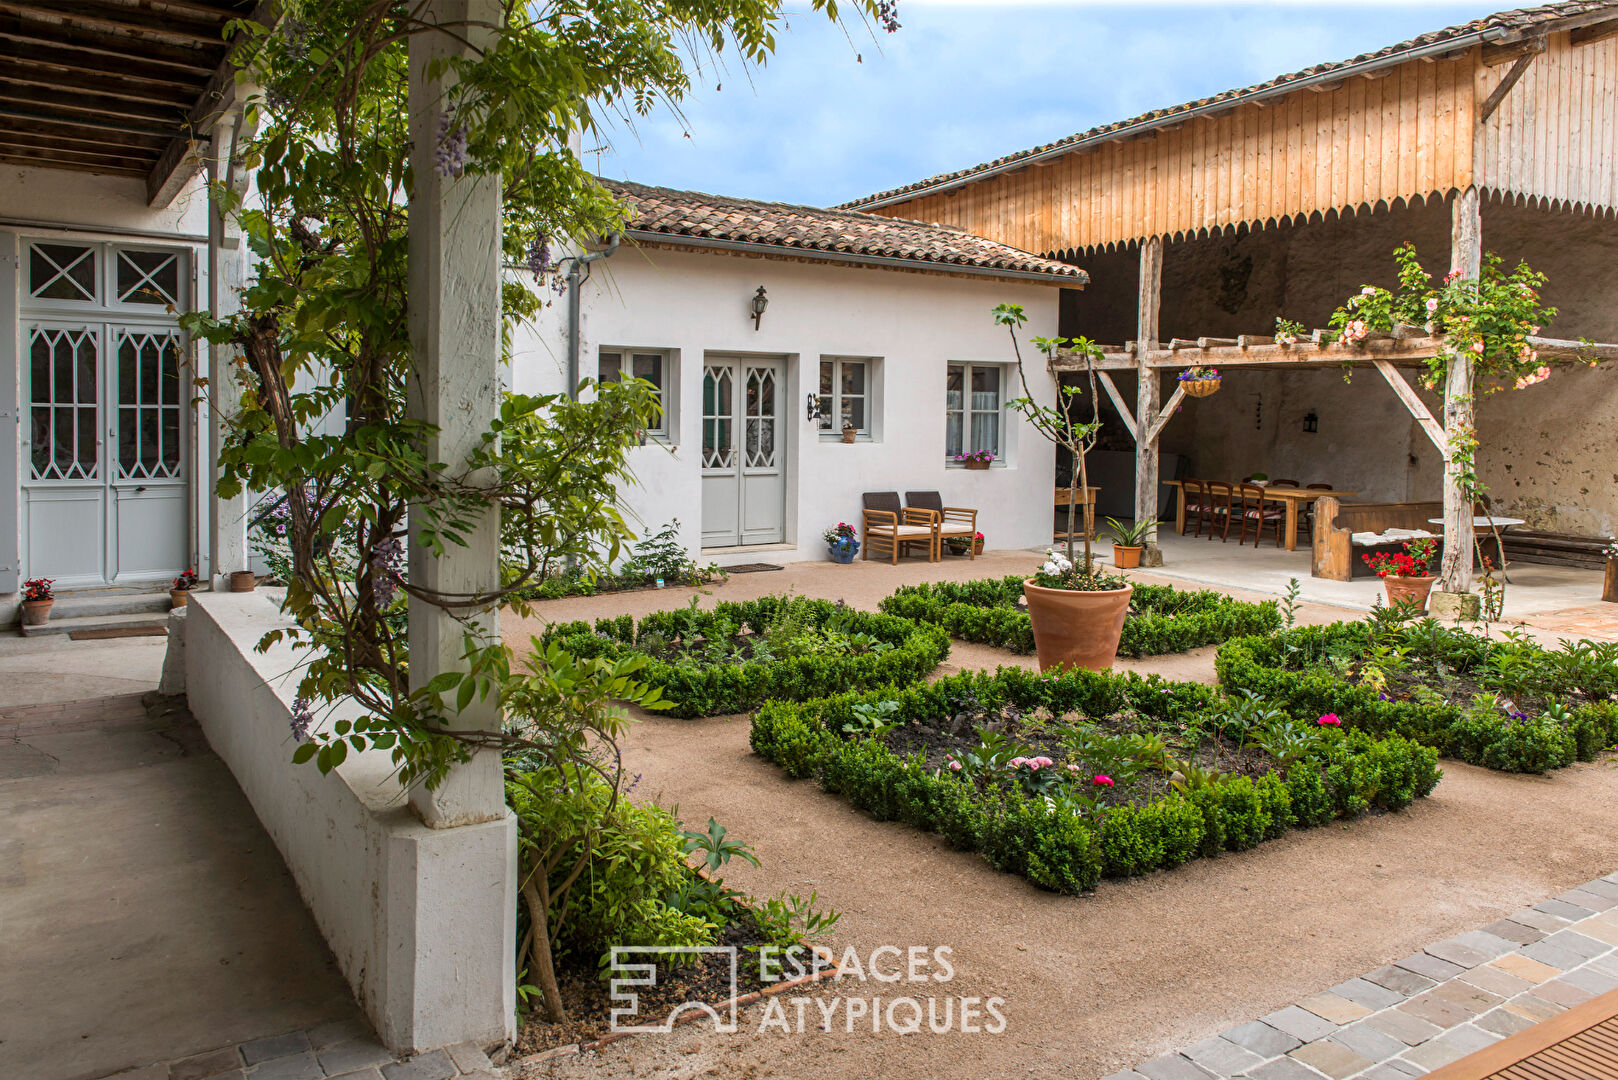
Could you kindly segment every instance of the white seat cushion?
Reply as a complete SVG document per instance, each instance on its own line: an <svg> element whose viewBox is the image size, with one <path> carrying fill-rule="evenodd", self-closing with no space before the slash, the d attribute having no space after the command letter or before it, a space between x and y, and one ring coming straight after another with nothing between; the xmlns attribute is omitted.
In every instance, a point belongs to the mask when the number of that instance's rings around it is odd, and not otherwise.
<svg viewBox="0 0 1618 1080"><path fill-rule="evenodd" d="M1413 530L1398 528L1390 528L1382 533L1364 532L1356 532L1351 535L1351 541L1354 545L1371 546L1394 543L1409 539L1435 537L1433 533L1423 530Z"/></svg>
<svg viewBox="0 0 1618 1080"><path fill-rule="evenodd" d="M876 527L876 531L887 533L891 532L901 537L931 537L932 529L926 526L908 525L900 525L896 527L880 526Z"/></svg>

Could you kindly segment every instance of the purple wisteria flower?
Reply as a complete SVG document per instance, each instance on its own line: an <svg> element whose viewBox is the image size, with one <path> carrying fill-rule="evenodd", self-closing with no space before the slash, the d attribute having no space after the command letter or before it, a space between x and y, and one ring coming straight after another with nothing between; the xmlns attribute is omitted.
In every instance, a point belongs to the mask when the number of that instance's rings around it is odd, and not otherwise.
<svg viewBox="0 0 1618 1080"><path fill-rule="evenodd" d="M891 34L899 30L901 26L897 18L898 0L879 0L877 16L879 22L885 31Z"/></svg>
<svg viewBox="0 0 1618 1080"><path fill-rule="evenodd" d="M440 119L435 155L435 169L441 178L462 177L467 161L467 132L465 126L454 126L453 112L445 112Z"/></svg>
<svg viewBox="0 0 1618 1080"><path fill-rule="evenodd" d="M299 696L293 701L290 723L291 730L295 741L301 743L308 739L313 720L311 708L312 704L309 699Z"/></svg>
<svg viewBox="0 0 1618 1080"><path fill-rule="evenodd" d="M399 582L403 580L404 546L398 536L389 536L373 545L369 562L371 573L373 595L379 610L385 610L391 607L397 596Z"/></svg>
<svg viewBox="0 0 1618 1080"><path fill-rule="evenodd" d="M529 246L527 256L527 266L537 282L553 265L548 239L540 237L532 241Z"/></svg>

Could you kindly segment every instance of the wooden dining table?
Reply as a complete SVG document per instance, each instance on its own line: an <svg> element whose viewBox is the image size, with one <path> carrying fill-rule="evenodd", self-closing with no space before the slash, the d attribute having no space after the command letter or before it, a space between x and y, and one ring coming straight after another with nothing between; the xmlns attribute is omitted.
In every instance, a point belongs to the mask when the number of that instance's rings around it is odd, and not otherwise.
<svg viewBox="0 0 1618 1080"><path fill-rule="evenodd" d="M1260 485L1264 490L1264 501L1282 503L1285 509L1285 516L1283 537L1285 549L1291 552L1297 548L1298 526L1301 510L1323 496L1346 498L1358 495L1357 491L1284 487ZM1186 491L1181 481L1165 481L1177 489L1178 493L1176 508L1176 533L1183 533L1185 526L1186 504ZM1239 485L1233 484L1233 499Z"/></svg>

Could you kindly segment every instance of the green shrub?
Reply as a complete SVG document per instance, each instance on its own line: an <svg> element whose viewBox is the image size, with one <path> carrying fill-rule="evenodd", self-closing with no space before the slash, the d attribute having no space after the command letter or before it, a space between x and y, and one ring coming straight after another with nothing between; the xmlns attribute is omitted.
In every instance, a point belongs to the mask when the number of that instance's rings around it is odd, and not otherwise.
<svg viewBox="0 0 1618 1080"><path fill-rule="evenodd" d="M1166 586L1136 584L1118 648L1119 655L1135 657L1184 651L1237 636L1274 632L1282 623L1276 602L1244 603L1212 590L1185 591ZM1019 605L1024 577L1014 575L1003 578L960 582L941 582L902 586L878 605L885 613L942 626L954 637L1007 649L1021 655L1035 652L1031 620Z"/></svg>
<svg viewBox="0 0 1618 1080"><path fill-rule="evenodd" d="M771 699L802 700L846 691L912 683L922 679L949 655L949 637L943 630L887 615L860 612L828 601L804 598L769 597L738 603L721 603L710 611L688 608L652 613L637 622L629 616L600 620L592 627L581 621L551 625L540 643L556 642L580 657L644 654L653 658L638 675L673 703L667 714L685 718L739 713L754 709ZM756 661L733 658L710 660L700 655L680 654L669 660L658 655L670 642L727 636L745 628L778 651ZM796 651L792 644L830 631L865 643L863 652L828 647L825 651ZM783 624L794 628L785 645L778 648Z"/></svg>
<svg viewBox="0 0 1618 1080"><path fill-rule="evenodd" d="M1021 669L1003 668L996 673L970 672L929 683L794 702L770 700L753 717L752 748L796 777L815 776L824 790L844 797L879 820L896 820L943 837L956 849L979 851L994 867L1022 875L1043 888L1072 893L1090 890L1102 876L1128 876L1177 866L1195 856L1248 849L1295 826L1308 827L1377 807L1395 811L1430 793L1440 777L1437 751L1396 735L1380 739L1360 730L1323 730L1310 751L1286 769L1254 778L1232 775L1143 803L1116 805L1090 815L1065 796L1032 796L1016 785L978 787L962 776L942 770L929 772L920 754L906 760L875 738L845 738L841 733L859 705L890 700L897 723L928 722L953 714L963 701L991 710L1007 706L1097 717L1130 714L1140 725L1199 741L1220 701L1210 687L1121 673L1080 671L1048 677Z"/></svg>

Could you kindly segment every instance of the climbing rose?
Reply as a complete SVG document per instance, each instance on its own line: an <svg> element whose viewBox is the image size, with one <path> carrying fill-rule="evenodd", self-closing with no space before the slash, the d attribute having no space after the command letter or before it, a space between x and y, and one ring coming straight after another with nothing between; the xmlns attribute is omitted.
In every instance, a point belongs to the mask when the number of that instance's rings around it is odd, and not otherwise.
<svg viewBox="0 0 1618 1080"><path fill-rule="evenodd" d="M1328 713L1319 717L1317 724L1324 726L1340 726L1341 722L1340 717L1334 713Z"/></svg>
<svg viewBox="0 0 1618 1080"><path fill-rule="evenodd" d="M1092 782L1093 786L1106 787L1110 787L1114 786L1114 782L1112 778L1105 774L1099 774L1093 777Z"/></svg>

